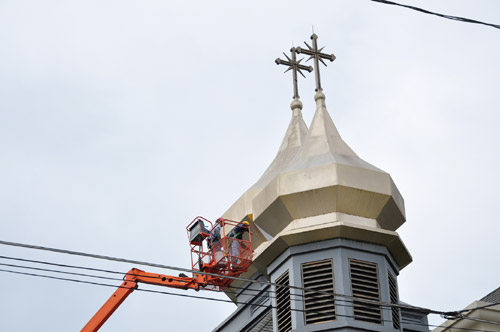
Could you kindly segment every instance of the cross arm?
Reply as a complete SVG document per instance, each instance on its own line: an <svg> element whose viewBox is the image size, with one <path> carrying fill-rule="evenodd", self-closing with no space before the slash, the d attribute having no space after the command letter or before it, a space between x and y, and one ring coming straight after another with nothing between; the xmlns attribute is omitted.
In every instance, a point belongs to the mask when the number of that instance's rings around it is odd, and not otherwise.
<svg viewBox="0 0 500 332"><path fill-rule="evenodd" d="M283 60L279 58L278 57L275 61L276 64L279 65L285 65L290 67L297 66L298 69L305 70L309 72L312 72L313 70L312 66L307 66L299 64L300 63L295 64L289 61Z"/></svg>
<svg viewBox="0 0 500 332"><path fill-rule="evenodd" d="M296 47L296 49L297 53L302 54L308 55L312 57L315 57L316 55L320 58L326 59L332 61L334 61L336 58L337 57L333 54L328 54L317 51L306 49L300 47Z"/></svg>

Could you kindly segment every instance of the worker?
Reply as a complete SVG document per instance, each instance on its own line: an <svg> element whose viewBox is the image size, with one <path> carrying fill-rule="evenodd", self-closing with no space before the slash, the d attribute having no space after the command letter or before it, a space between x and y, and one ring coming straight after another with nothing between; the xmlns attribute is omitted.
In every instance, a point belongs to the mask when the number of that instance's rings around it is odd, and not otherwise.
<svg viewBox="0 0 500 332"><path fill-rule="evenodd" d="M217 219L216 223L211 233L212 233L212 245L214 245L220 240L221 236L220 232L221 230L221 218Z"/></svg>
<svg viewBox="0 0 500 332"><path fill-rule="evenodd" d="M249 222L247 221L243 221L235 226L228 235L229 238L234 238L231 242L231 246L230 253L232 259L232 263L237 265L241 264L241 260L239 256L240 254L240 247L241 245L240 240L242 240L244 232L250 231L249 230Z"/></svg>
<svg viewBox="0 0 500 332"><path fill-rule="evenodd" d="M224 255L224 250L223 245L216 245L219 241L221 238L221 229L222 219L220 218L216 220L216 223L211 232L211 241L208 241L208 248L213 250L213 257L215 262L219 262L219 261Z"/></svg>

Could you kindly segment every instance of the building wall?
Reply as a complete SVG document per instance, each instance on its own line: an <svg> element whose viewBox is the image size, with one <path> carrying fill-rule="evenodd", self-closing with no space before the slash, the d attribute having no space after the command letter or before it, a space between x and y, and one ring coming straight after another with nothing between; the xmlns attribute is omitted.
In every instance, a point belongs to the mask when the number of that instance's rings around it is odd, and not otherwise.
<svg viewBox="0 0 500 332"><path fill-rule="evenodd" d="M291 331L298 332L327 331L366 331L393 332L397 331L412 332L428 332L426 315L409 311L403 311L403 321L401 321L401 313L399 309L381 306L381 322L377 323L355 319L355 313L353 308L350 269L350 260L372 263L376 264L380 302L391 303L388 272L397 280L399 272L397 265L386 248L382 246L339 238L291 247L286 250L267 267L267 275L255 274L252 278L263 281L268 279L275 284L284 274L288 273L289 284L299 289L290 288L290 307ZM271 287L254 283L246 283L235 292L239 305L236 311L214 331L231 331L260 332L279 331L277 320L278 314L277 290L275 286ZM305 317L302 268L304 263L315 262L329 259L333 264L333 274L335 298L335 319L330 321L316 324L306 324ZM398 318L395 324L393 317L395 313ZM272 323L269 321L272 312ZM348 295L343 297L338 295Z"/></svg>
<svg viewBox="0 0 500 332"><path fill-rule="evenodd" d="M325 241L292 247L287 250L269 266L268 273L273 283L288 270L290 278L290 284L299 287L303 287L301 268L302 264L310 262L331 259L333 263L334 277L334 289L336 294L352 295L349 271L349 260L352 259L375 263L377 267L379 281L380 301L390 303L387 274L387 270L396 278L398 274L397 266L385 247L343 239L335 239ZM350 331L360 330L377 331L395 331L392 325L391 308L382 309L382 324L377 324L355 320L352 305L352 301L348 298L336 297L336 319L328 323L306 325L304 317L304 303L301 299L303 295L302 290L292 289L292 325L293 331L328 331L332 329ZM278 331L276 318L274 324L275 331ZM273 307L277 305L273 298ZM273 309L275 318L277 309Z"/></svg>

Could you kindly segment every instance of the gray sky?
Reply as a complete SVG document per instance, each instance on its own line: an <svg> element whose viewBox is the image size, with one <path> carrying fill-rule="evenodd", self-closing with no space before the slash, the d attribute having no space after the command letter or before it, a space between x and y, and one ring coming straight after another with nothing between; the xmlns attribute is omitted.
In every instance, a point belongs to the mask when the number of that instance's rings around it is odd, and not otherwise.
<svg viewBox="0 0 500 332"><path fill-rule="evenodd" d="M273 63L280 53L309 40L312 24L325 51L337 55L337 60L321 72L327 107L343 138L361 158L391 174L405 200L407 221L398 231L415 260L399 276L400 297L404 302L440 310L459 310L498 287L500 241L498 216L500 99L500 30L447 20L365 0L244 2L224 1L0 1L0 239L186 267L190 264L185 226L198 214L215 220L260 177L276 153L291 116L291 75ZM0 273L0 331L78 331L113 292L110 288ZM210 331L234 310L235 305L169 296L134 292L101 330ZM411 4L439 12L500 24L500 3L494 0L458 1L405 0ZM5 255L127 271L133 266L0 246L0 255ZM314 112L314 76L298 82L308 125ZM224 294L190 292L191 294L224 298ZM430 316L433 324L442 319Z"/></svg>

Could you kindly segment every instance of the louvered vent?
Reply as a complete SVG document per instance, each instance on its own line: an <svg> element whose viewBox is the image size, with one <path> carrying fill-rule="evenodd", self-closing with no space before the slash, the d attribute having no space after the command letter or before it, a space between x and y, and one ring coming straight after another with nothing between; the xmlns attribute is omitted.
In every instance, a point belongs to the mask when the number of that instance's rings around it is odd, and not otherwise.
<svg viewBox="0 0 500 332"><path fill-rule="evenodd" d="M267 314L254 325L250 330L245 330L248 332L273 332L273 325L272 312L270 312Z"/></svg>
<svg viewBox="0 0 500 332"><path fill-rule="evenodd" d="M260 309L261 309L265 306L264 303L269 300L269 296L267 292L262 293L259 297L252 301L251 309L251 313L252 315Z"/></svg>
<svg viewBox="0 0 500 332"><path fill-rule="evenodd" d="M332 259L312 262L302 264L302 276L304 291L304 307L305 323L310 324L323 323L335 320L335 307L334 290L333 267Z"/></svg>
<svg viewBox="0 0 500 332"><path fill-rule="evenodd" d="M291 321L291 295L289 287L289 275L288 271L276 280L276 284L286 286L288 287L276 287L277 317L277 324L278 332L287 332L292 330Z"/></svg>
<svg viewBox="0 0 500 332"><path fill-rule="evenodd" d="M398 304L398 296L396 279L394 278L392 274L388 272L388 278L390 297L391 304ZM393 324L394 329L400 330L401 329L399 308L393 307L391 307L391 311Z"/></svg>
<svg viewBox="0 0 500 332"><path fill-rule="evenodd" d="M350 260L349 262L352 296L360 298L379 302L380 296L377 267L378 266L374 263L355 260ZM381 311L380 306L360 301L353 300L354 319L381 324Z"/></svg>

